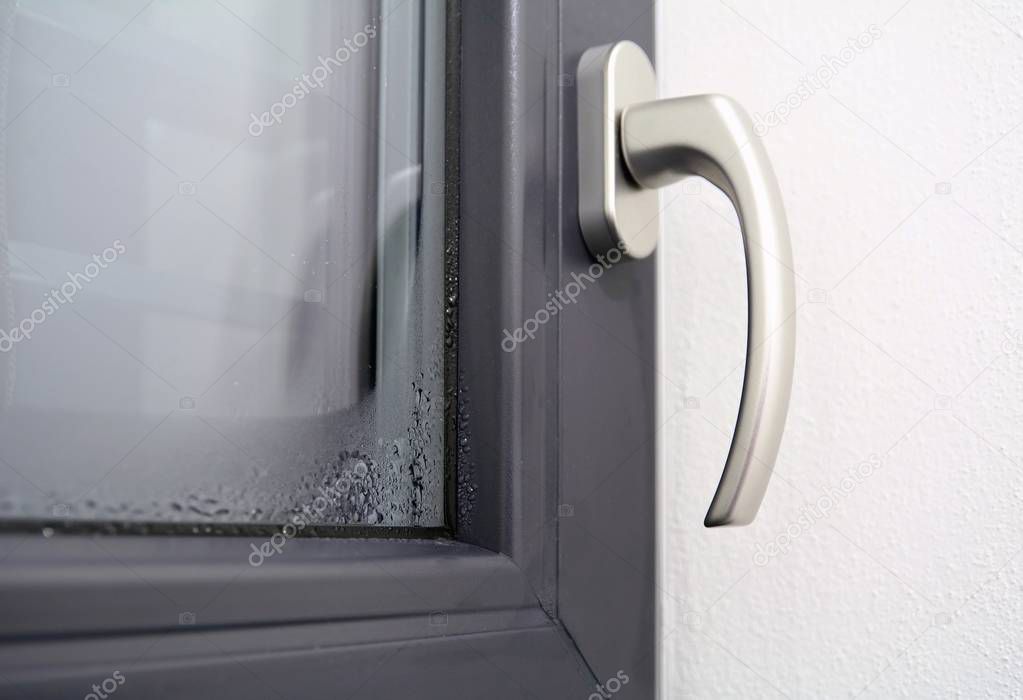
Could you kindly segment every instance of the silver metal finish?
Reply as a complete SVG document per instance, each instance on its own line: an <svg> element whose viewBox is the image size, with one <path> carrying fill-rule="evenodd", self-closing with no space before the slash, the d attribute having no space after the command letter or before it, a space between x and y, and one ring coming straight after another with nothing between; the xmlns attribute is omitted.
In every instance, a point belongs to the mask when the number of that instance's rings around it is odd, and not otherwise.
<svg viewBox="0 0 1023 700"><path fill-rule="evenodd" d="M601 170L613 172L615 183L623 176L650 192L690 175L702 176L730 196L740 220L746 259L748 302L748 340L744 382L735 432L722 476L704 523L708 527L749 524L757 513L772 472L785 425L793 376L795 336L795 306L791 246L779 188L767 155L745 110L731 99L717 94L625 103L606 102L621 108L618 132L620 154L606 151ZM623 44L591 50L608 57L604 88L609 94L632 77L613 72L637 63L636 59L614 61L615 56L633 55L638 46ZM636 240L635 221L622 218L620 209L609 208L606 217L611 239ZM583 213L582 181L580 185L580 222L589 245L602 234L602 228L592 223L594 211ZM580 127L580 151L596 148L595 143L584 143ZM611 191L606 200L616 204L619 194ZM636 185L630 183L625 196L631 195Z"/></svg>
<svg viewBox="0 0 1023 700"><path fill-rule="evenodd" d="M638 259L650 255L656 247L659 229L659 198L656 191L639 187L629 178L620 155L618 123L624 106L656 99L656 78L653 67L643 49L630 41L588 49L580 59L578 71L579 215L585 243L593 256L601 255L618 246L626 257Z"/></svg>

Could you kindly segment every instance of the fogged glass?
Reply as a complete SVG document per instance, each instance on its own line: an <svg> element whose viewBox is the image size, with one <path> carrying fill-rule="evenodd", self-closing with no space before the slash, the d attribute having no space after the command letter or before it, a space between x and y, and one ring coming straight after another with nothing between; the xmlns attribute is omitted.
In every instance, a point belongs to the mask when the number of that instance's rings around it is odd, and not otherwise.
<svg viewBox="0 0 1023 700"><path fill-rule="evenodd" d="M442 219L443 3L410 1L134 0L70 1L0 2L0 443L0 519L281 523L300 513L312 524L436 526L443 523L443 223Z"/></svg>

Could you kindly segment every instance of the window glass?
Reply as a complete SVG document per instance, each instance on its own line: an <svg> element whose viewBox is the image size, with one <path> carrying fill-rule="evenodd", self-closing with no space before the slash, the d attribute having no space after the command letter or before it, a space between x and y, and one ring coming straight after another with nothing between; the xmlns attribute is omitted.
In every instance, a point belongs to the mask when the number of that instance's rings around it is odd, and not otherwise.
<svg viewBox="0 0 1023 700"><path fill-rule="evenodd" d="M434 526L443 525L443 75L443 3L403 1L110 0L103 2L1 2L0 12L0 519L132 522L283 523L300 513L312 524Z"/></svg>

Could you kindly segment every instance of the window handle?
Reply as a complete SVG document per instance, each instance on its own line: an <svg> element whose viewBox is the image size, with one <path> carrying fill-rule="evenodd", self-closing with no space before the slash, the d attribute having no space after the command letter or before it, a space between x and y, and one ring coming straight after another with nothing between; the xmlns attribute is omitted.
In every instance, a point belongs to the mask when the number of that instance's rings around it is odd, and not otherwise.
<svg viewBox="0 0 1023 700"><path fill-rule="evenodd" d="M757 514L772 472L785 426L793 377L795 338L794 274L788 229L779 188L766 152L745 110L730 98L714 94L656 100L654 71L642 49L629 41L589 50L581 59L579 76L580 222L590 250L596 254L618 244L627 257L643 257L653 251L659 226L656 189L693 175L703 177L726 193L738 213L745 252L748 302L748 334L744 381L735 430L723 473L704 522L707 527L749 524ZM593 151L600 154L601 163L594 162Z"/></svg>

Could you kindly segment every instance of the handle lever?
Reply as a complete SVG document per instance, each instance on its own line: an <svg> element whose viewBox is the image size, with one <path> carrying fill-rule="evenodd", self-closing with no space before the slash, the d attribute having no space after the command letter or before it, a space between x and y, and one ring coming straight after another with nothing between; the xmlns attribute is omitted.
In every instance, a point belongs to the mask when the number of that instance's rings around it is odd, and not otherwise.
<svg viewBox="0 0 1023 700"><path fill-rule="evenodd" d="M748 300L748 335L744 382L736 426L723 473L705 520L706 527L748 524L754 519L767 488L784 429L793 378L795 335L795 309L791 246L779 188L765 150L745 110L733 100L716 94L658 100L651 97L653 69L641 48L629 42L588 50L580 63L579 89L580 161L580 222L591 253L602 253L621 242L628 257L643 257L653 250L659 225L657 213L644 195L689 175L702 176L728 195L739 215L745 252ZM599 178L582 168L594 166L592 155L583 157L586 149L603 154ZM602 148L583 141L596 135L602 140ZM604 192L592 190L598 178Z"/></svg>

